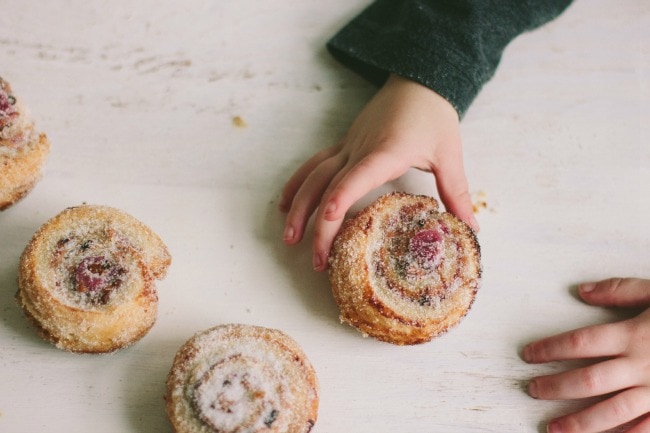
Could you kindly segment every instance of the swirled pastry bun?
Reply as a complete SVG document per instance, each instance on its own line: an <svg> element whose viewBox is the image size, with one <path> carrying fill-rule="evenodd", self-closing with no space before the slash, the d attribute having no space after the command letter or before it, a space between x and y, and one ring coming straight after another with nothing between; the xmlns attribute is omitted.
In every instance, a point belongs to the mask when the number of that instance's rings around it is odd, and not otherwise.
<svg viewBox="0 0 650 433"><path fill-rule="evenodd" d="M0 210L4 210L15 203L29 193L41 177L41 170L49 152L50 144L45 134L35 132L34 123L22 100L14 94L8 82L0 78Z"/></svg>
<svg viewBox="0 0 650 433"><path fill-rule="evenodd" d="M165 396L167 413L176 433L309 433L316 422L319 401L317 378L314 370L303 351L293 339L281 331L252 325L229 324L214 327L196 334L181 347L176 355L167 380L167 391Z"/></svg>
<svg viewBox="0 0 650 433"><path fill-rule="evenodd" d="M340 318L362 332L383 341L401 345L425 343L459 322L469 310L479 286L481 271L479 244L471 228L449 213L439 212L437 201L431 197L394 192L383 196L345 223L335 239L330 257L329 277L334 296L341 313Z"/></svg>
<svg viewBox="0 0 650 433"><path fill-rule="evenodd" d="M41 336L61 349L74 352L98 353L115 351L134 343L147 333L156 321L158 298L154 280L163 278L172 259L163 241L146 225L122 211L107 206L83 205L66 209L43 225L34 235L22 254L20 262L17 299L25 314L36 326Z"/></svg>

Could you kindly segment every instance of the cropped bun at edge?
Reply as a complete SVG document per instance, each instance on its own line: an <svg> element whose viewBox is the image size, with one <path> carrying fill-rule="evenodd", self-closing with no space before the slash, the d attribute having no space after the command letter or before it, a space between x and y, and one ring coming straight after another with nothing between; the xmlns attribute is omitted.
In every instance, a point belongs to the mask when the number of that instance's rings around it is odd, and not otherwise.
<svg viewBox="0 0 650 433"><path fill-rule="evenodd" d="M183 344L176 354L167 379L167 391L165 397L167 415L176 433L309 433L316 423L319 400L318 382L315 371L297 342L281 331L264 327L239 324L228 324L214 327L198 333Z"/></svg>
<svg viewBox="0 0 650 433"><path fill-rule="evenodd" d="M45 223L33 236L20 258L17 299L27 318L32 321L41 336L61 349L74 352L98 353L111 352L130 345L144 336L156 322L158 298L154 280L163 278L171 262L171 257L163 241L147 226L135 218L117 209L105 206L83 205L66 209Z"/></svg>
<svg viewBox="0 0 650 433"><path fill-rule="evenodd" d="M345 223L335 239L330 257L329 277L334 297L339 307L341 320L355 327L364 334L386 342L401 345L425 343L458 323L469 311L479 286L481 274L480 249L476 236L470 227L448 212L439 212L437 201L432 197L395 192L383 196Z"/></svg>
<svg viewBox="0 0 650 433"><path fill-rule="evenodd" d="M8 82L0 76L0 211L10 207L29 193L41 177L41 170L49 153L50 145L45 134L36 132L31 116L21 99L14 94Z"/></svg>

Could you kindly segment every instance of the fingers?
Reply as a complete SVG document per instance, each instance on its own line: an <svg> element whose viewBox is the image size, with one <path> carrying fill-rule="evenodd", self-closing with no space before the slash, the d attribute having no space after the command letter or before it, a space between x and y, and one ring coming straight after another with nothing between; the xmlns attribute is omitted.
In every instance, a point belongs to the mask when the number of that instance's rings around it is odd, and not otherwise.
<svg viewBox="0 0 650 433"><path fill-rule="evenodd" d="M325 220L334 221L341 219L353 204L371 191L387 182L396 178L405 173L409 167L400 163L398 159L386 152L377 152L367 156L357 163L346 172L337 178L333 179L330 190L323 198L323 211L321 215Z"/></svg>
<svg viewBox="0 0 650 433"><path fill-rule="evenodd" d="M636 421L639 421L626 432L628 433L646 433L650 431L650 414L648 414L648 415L639 420Z"/></svg>
<svg viewBox="0 0 650 433"><path fill-rule="evenodd" d="M292 177L285 187L280 205L281 210L288 209L283 238L286 244L295 244L301 240L308 220L314 211L318 208L314 221L313 264L315 270L321 271L327 269L327 260L331 246L347 212L354 203L370 191L402 174L408 167L396 163L396 159L383 152L378 152L368 156L355 164L348 170L345 166L346 160L341 154L337 154L336 147L318 154L305 163Z"/></svg>
<svg viewBox="0 0 650 433"><path fill-rule="evenodd" d="M527 363L543 363L553 361L592 358L618 355L626 349L629 341L628 322L620 322L611 324L595 325L567 332L531 343L524 347L522 357Z"/></svg>
<svg viewBox="0 0 650 433"><path fill-rule="evenodd" d="M307 178L322 162L336 154L339 150L339 146L334 146L317 153L303 164L291 177L284 186L281 196L279 207L282 212L288 212L296 194Z"/></svg>
<svg viewBox="0 0 650 433"><path fill-rule="evenodd" d="M648 386L650 378L647 361L650 352L648 348L650 315L650 308L634 318L611 324L591 326L560 334L531 343L524 348L522 358L531 363L602 357L611 358L593 365L556 374L533 378L529 384L528 391L532 397L547 400L576 399L618 393L610 398L576 413L561 417L549 423L547 431L554 433L582 433L603 431L634 421L638 424L629 431L640 432L650 428L650 421L637 419L642 415L650 413L650 390ZM650 280L616 278L593 283L582 284L580 288L580 295L590 304L608 306L647 306L650 302Z"/></svg>
<svg viewBox="0 0 650 433"><path fill-rule="evenodd" d="M307 176L291 200L291 205L286 218L285 227L283 237L284 242L290 245L294 244L300 241L304 233L305 227L310 217L318 205L320 198L334 176L338 173L345 162L343 158L335 155L320 162ZM293 187L293 183L289 188L287 197L291 196ZM294 177L298 179L300 175L298 172Z"/></svg>
<svg viewBox="0 0 650 433"><path fill-rule="evenodd" d="M436 178L437 188L441 199L447 211L453 214L472 228L475 232L479 232L479 226L475 217L468 188L468 183L464 169L461 149L460 145L450 148L456 150L446 155L443 162L436 168L432 170Z"/></svg>
<svg viewBox="0 0 650 433"><path fill-rule="evenodd" d="M315 271L323 271L327 269L328 265L328 257L334 240L343 222L343 218L332 221L325 220L321 217L317 216L314 228L314 239L312 247L312 266Z"/></svg>
<svg viewBox="0 0 650 433"><path fill-rule="evenodd" d="M438 181L442 201L446 208L477 230L478 226L474 218L462 161L457 112L449 102L426 87L409 80L391 77L357 117L340 145L318 154L304 164L285 185L280 205L281 210L288 211L284 234L284 243L295 244L301 240L308 220L315 210L313 251L315 269L324 270L331 245L347 211L358 199L379 186L402 175L411 167L423 169L439 168L434 174Z"/></svg>
<svg viewBox="0 0 650 433"><path fill-rule="evenodd" d="M650 280L646 280L634 278L613 278L594 283L584 283L579 288L580 296L589 304L601 306L634 307L644 307L650 305Z"/></svg>
<svg viewBox="0 0 650 433"><path fill-rule="evenodd" d="M395 159L379 152L365 158L348 170L345 166L346 160L342 155L336 153L336 149L330 149L326 152L320 153L305 163L290 180L285 187L280 208L289 208L283 238L287 244L295 244L301 240L308 220L312 214L318 208L314 221L313 260L313 268L318 271L325 270L331 246L347 212L354 203L370 191L401 174L395 163Z"/></svg>
<svg viewBox="0 0 650 433"><path fill-rule="evenodd" d="M356 163L348 170L342 170L333 178L324 194L314 220L313 263L314 270L321 271L327 269L327 261L331 247L347 212L354 203L368 193L388 181L397 177L407 170L407 166L402 166L386 152L377 152Z"/></svg>
<svg viewBox="0 0 650 433"><path fill-rule="evenodd" d="M546 376L542 376L532 379L528 387L529 394L535 398L545 400L553 400L576 399L602 395L638 385L638 369L628 360L620 358L603 362L586 367Z"/></svg>
<svg viewBox="0 0 650 433"><path fill-rule="evenodd" d="M650 411L650 391L643 386L626 390L606 400L593 405L579 412L558 418L549 423L547 429L548 433L585 433L605 431L633 420Z"/></svg>

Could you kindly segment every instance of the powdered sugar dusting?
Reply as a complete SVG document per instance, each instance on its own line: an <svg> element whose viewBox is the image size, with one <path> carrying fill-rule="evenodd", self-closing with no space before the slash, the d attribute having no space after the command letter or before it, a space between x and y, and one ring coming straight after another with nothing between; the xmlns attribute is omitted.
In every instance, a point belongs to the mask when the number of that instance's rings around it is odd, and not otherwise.
<svg viewBox="0 0 650 433"><path fill-rule="evenodd" d="M283 360L276 356L276 350L269 348L268 341L245 338L239 338L236 347L223 347L215 346L215 341L209 337L197 342L199 351L208 354L206 361L196 372L191 383L195 384L193 388L189 388L190 398L195 404L201 418L219 432L231 432L252 433L271 428L275 431L286 431L289 419L285 414L291 406L293 398L288 378L284 373Z"/></svg>
<svg viewBox="0 0 650 433"><path fill-rule="evenodd" d="M309 431L314 424L316 415L311 411L317 407L318 397L313 370L295 343L280 331L245 325L222 325L198 334L186 343L177 356L171 374L181 376L182 387L171 387L169 398L177 402L176 408L183 414L183 431L227 433L296 433Z"/></svg>
<svg viewBox="0 0 650 433"><path fill-rule="evenodd" d="M271 427L277 421L282 405L281 396L287 384L278 383L278 373L258 359L251 359L239 355L225 360L212 365L201 378L194 390L194 401L201 418L217 431L248 431L252 432Z"/></svg>

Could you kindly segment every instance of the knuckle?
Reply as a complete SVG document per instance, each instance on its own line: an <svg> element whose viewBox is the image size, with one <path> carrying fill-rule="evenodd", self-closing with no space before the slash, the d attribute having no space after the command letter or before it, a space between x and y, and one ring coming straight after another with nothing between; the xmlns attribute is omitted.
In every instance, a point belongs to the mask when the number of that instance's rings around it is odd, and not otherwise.
<svg viewBox="0 0 650 433"><path fill-rule="evenodd" d="M632 409L628 401L624 399L616 399L616 398L611 401L611 414L614 419L627 419L630 417Z"/></svg>
<svg viewBox="0 0 650 433"><path fill-rule="evenodd" d="M583 385L589 394L593 394L599 390L603 381L601 376L597 370L590 368L586 368L581 371L580 377L580 381Z"/></svg>
<svg viewBox="0 0 650 433"><path fill-rule="evenodd" d="M620 332L622 338L625 336L629 336L629 341L641 341L645 344L650 343L650 330L644 322L638 318L632 318L632 319L623 321L618 323L621 331Z"/></svg>
<svg viewBox="0 0 650 433"><path fill-rule="evenodd" d="M454 199L459 202L464 202L471 203L471 198L469 192L467 188L463 187L454 192Z"/></svg>
<svg viewBox="0 0 650 433"><path fill-rule="evenodd" d="M581 353L583 349L587 347L587 339L584 332L575 331L568 334L568 344L573 353Z"/></svg>
<svg viewBox="0 0 650 433"><path fill-rule="evenodd" d="M602 282L605 286L604 289L609 293L614 293L618 291L621 287L623 282L623 278L613 277L615 278L610 278Z"/></svg>

